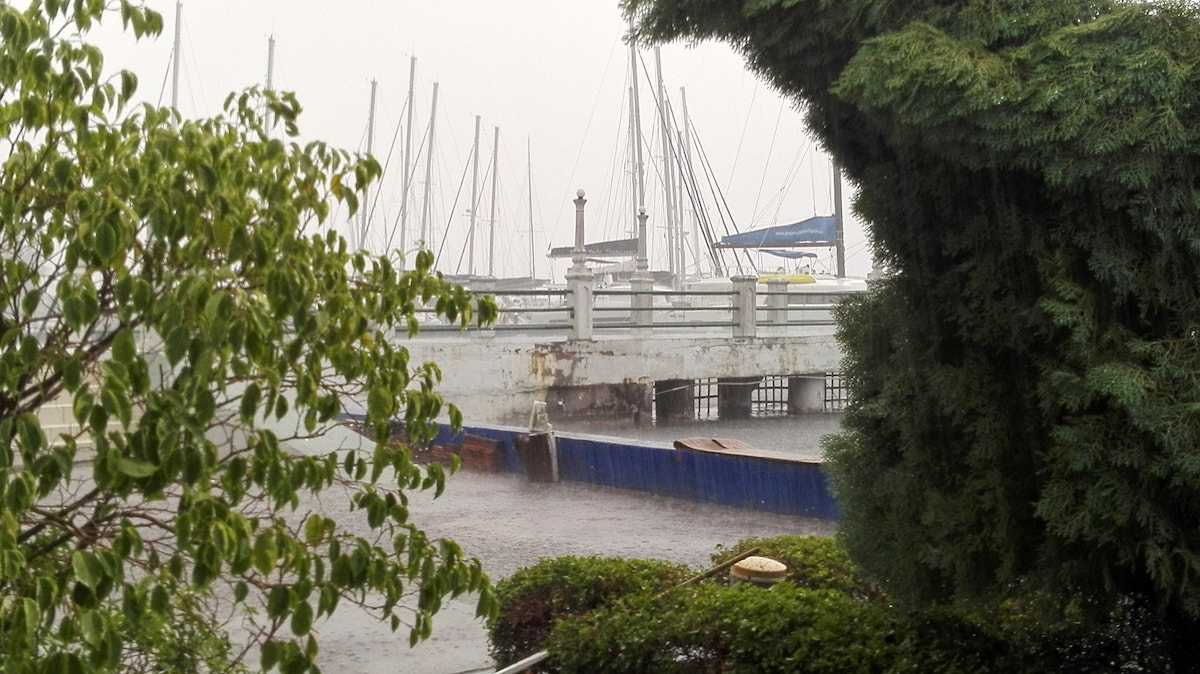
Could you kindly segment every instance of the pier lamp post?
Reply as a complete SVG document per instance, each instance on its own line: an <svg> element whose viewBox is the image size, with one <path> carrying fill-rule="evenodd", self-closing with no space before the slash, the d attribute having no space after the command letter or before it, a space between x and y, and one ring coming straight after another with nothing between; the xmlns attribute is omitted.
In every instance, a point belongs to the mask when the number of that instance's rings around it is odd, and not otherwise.
<svg viewBox="0 0 1200 674"><path fill-rule="evenodd" d="M648 217L645 207L640 207L637 217L638 223L638 250L635 265L635 271L630 280L631 289L635 294L631 297L633 318L635 326L634 330L635 334L648 332L653 319L652 314L652 292L653 279L648 270L647 239L647 221Z"/></svg>
<svg viewBox="0 0 1200 674"><path fill-rule="evenodd" d="M593 331L592 292L593 273L588 267L584 231L584 209L586 202L584 189L579 189L574 203L576 208L575 243L572 253L572 265L565 276L571 295L571 313L572 319L569 340L591 340Z"/></svg>

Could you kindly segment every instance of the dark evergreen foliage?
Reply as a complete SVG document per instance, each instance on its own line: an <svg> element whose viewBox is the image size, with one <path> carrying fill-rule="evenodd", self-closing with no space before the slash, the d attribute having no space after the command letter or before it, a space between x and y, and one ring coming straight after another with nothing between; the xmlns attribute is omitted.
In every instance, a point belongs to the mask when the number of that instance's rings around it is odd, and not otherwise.
<svg viewBox="0 0 1200 674"><path fill-rule="evenodd" d="M683 581L689 574L687 567L659 560L642 560L611 557L587 557L565 556L545 559L530 567L523 568L497 584L496 593L499 607L497 615L489 624L490 654L499 666L507 666L544 649L549 635L558 622L570 616L584 615L630 594L656 595ZM541 666L538 671L558 671L553 667Z"/></svg>
<svg viewBox="0 0 1200 674"><path fill-rule="evenodd" d="M1200 16L1188 3L1069 0L624 0L641 40L723 40L741 51L755 70L806 108L813 129L860 190L856 208L868 223L878 255L893 272L870 296L843 310L841 334L849 353L845 369L855 395L844 433L830 445L848 547L857 561L896 597L911 601L981 598L1005 593L1018 582L1062 595L1095 597L1104 611L1138 595L1177 629L1176 663L1187 663L1186 644L1200 628L1200 303L1200 81Z"/></svg>

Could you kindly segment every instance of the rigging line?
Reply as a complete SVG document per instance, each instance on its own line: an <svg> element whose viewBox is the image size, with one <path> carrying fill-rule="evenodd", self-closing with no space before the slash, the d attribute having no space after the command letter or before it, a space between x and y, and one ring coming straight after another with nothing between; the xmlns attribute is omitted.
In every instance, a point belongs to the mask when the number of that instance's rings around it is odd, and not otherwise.
<svg viewBox="0 0 1200 674"><path fill-rule="evenodd" d="M200 108L195 99L195 93L192 89L193 78L197 81L195 83L200 92L201 101L208 101L206 93L203 89L203 84L199 81L199 77L195 78L187 77L189 98L191 98L193 109L198 112ZM185 43L190 59L181 60L181 66L186 67L187 60L191 60L196 65L198 61L191 47L190 43ZM202 72L197 66L196 72ZM204 113L197 113L202 116Z"/></svg>
<svg viewBox="0 0 1200 674"><path fill-rule="evenodd" d="M458 201L465 184L466 176L470 167L469 161L464 164L463 174L453 201L449 210L450 215L445 226L445 232L448 233L453 220ZM435 265L440 258L448 237L444 234L435 257Z"/></svg>
<svg viewBox="0 0 1200 674"><path fill-rule="evenodd" d="M156 105L156 107L162 107L162 101L170 75L173 62L176 57L175 50L172 50L170 59L168 61L162 84Z"/></svg>
<svg viewBox="0 0 1200 674"><path fill-rule="evenodd" d="M763 187L765 182L778 133L784 109L784 100L781 98L780 106L773 132L766 160L763 163L763 170L754 204L751 210L752 216L752 227L756 220L754 219L758 212L758 208L762 194Z"/></svg>
<svg viewBox="0 0 1200 674"><path fill-rule="evenodd" d="M780 211L786 198L789 193L798 173L810 155L813 149L813 144L810 142L798 150L792 165L787 174L785 179L781 197L779 201L774 220L778 221ZM810 201L812 208L811 215L817 215L815 193L815 186L810 192ZM813 179L814 172L809 170L810 180Z"/></svg>
<svg viewBox="0 0 1200 674"><path fill-rule="evenodd" d="M684 183L695 216L708 247L709 256L714 265L714 270L718 275L723 273L723 266L720 253L715 247L715 233L712 229L712 223L699 191L700 186L696 177L695 168L689 155L683 164L688 178Z"/></svg>
<svg viewBox="0 0 1200 674"><path fill-rule="evenodd" d="M595 98L585 126L584 132L580 140L575 159L568 181L568 192L575 178L582 155L584 146L594 118L603 89L603 84L607 77L612 63L613 55L616 50L616 46L623 41L618 36L614 41L603 73L600 80L600 85L597 90ZM567 201L563 201L554 217L554 222L559 222L561 218L563 209L565 209Z"/></svg>
<svg viewBox="0 0 1200 674"><path fill-rule="evenodd" d="M428 138L429 131L429 127L426 126L425 133L417 149L417 153L413 158L411 173L405 175L402 184L406 185L410 188L417 169L424 145ZM385 246L385 251L391 247L401 215L398 213L390 233ZM408 199L408 194L404 192L403 198Z"/></svg>
<svg viewBox="0 0 1200 674"><path fill-rule="evenodd" d="M747 113L745 122L739 140L738 145L726 184L725 189L730 189L743 146L746 133L750 122L750 118L759 89L758 79L756 79L751 101Z"/></svg>
<svg viewBox="0 0 1200 674"><path fill-rule="evenodd" d="M729 232L729 224L733 224L735 232L737 231L736 222L726 200L715 182L710 162L697 134L694 140L696 148L700 155L705 173L718 206L718 212L722 217L722 223L728 235ZM743 257L745 257L750 268L757 271L752 258L748 251L743 249ZM739 274L743 272L742 268L735 250L734 258L737 263ZM729 217L728 223L724 218L727 213Z"/></svg>
<svg viewBox="0 0 1200 674"><path fill-rule="evenodd" d="M608 195L620 194L624 187L624 179L625 153L627 148L623 148L622 135L625 124L618 123L615 128L614 148L609 154L611 162L608 174L608 181L604 193ZM603 239L611 238L623 235L621 221L627 212L620 208L608 208L604 210L605 218L600 229ZM624 94L629 90L623 87L622 95L618 108L621 117L625 117L626 104L628 100ZM623 230L627 233L631 231L636 232L636 225L631 225L632 229ZM636 204L629 211L636 211ZM635 194L630 201L636 202Z"/></svg>
<svg viewBox="0 0 1200 674"><path fill-rule="evenodd" d="M464 255L467 253L467 249L472 235L475 231L475 223L472 223L468 229L467 236L468 245L464 245L457 263L456 264L456 274L460 271ZM476 195L472 194L472 201L471 210L478 216L477 212L479 200L482 198L482 194ZM482 182L486 185L487 178L491 171L490 165L489 161L489 166L485 171ZM478 217L474 218L478 223Z"/></svg>
<svg viewBox="0 0 1200 674"><path fill-rule="evenodd" d="M380 172L380 178L377 189L368 212L368 221L374 216L380 200L382 197L382 176L386 175L393 154L400 130L400 125L398 121L396 129ZM400 114L401 120L404 114L404 110L407 109L407 101ZM386 253L387 248L383 249Z"/></svg>

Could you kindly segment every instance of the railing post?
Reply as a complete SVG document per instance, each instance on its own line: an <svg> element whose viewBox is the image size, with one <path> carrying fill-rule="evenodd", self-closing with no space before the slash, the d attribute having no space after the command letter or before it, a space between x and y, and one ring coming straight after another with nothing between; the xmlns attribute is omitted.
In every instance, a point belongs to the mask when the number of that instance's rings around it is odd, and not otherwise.
<svg viewBox="0 0 1200 674"><path fill-rule="evenodd" d="M572 253L572 265L565 276L570 292L570 300L571 327L567 338L571 340L591 340L593 333L593 273L587 266L587 258L584 234L584 207L586 202L584 189L577 190L577 197L573 202L576 208L575 244Z"/></svg>
<svg viewBox="0 0 1200 674"><path fill-rule="evenodd" d="M778 278L771 278L766 282L768 295L767 304L769 308L769 322L773 325L779 327L786 327L788 320L788 306L790 299L787 294L788 286L788 279Z"/></svg>
<svg viewBox="0 0 1200 674"><path fill-rule="evenodd" d="M734 316L733 337L756 337L756 290L757 276L744 275L731 277L732 286L734 291Z"/></svg>

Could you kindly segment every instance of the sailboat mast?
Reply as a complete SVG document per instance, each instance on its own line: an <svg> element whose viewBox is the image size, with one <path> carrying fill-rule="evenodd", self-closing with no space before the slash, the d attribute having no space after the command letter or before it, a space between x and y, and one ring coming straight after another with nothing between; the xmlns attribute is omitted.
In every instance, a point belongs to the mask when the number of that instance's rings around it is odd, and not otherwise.
<svg viewBox="0 0 1200 674"><path fill-rule="evenodd" d="M368 232L370 203L369 196L369 186L362 186L363 202L360 206L360 233L358 245L359 249L366 249ZM373 143L374 123L376 99L377 81L372 78L371 85L370 104L368 122L366 151L369 156L373 153Z"/></svg>
<svg viewBox="0 0 1200 674"><path fill-rule="evenodd" d="M270 92L274 92L273 83L275 40L272 34L268 40L268 56L266 82L266 91ZM268 107L266 120L267 132L270 135L274 120L271 110Z"/></svg>
<svg viewBox="0 0 1200 674"><path fill-rule="evenodd" d="M535 271L533 217L533 198L531 150L531 141L527 136L527 177L529 185L528 197L529 215L529 265L531 282L536 276Z"/></svg>
<svg viewBox="0 0 1200 674"><path fill-rule="evenodd" d="M401 251L405 251L408 213L408 206L410 199L411 177L412 177L411 162L412 131L414 98L414 85L415 79L416 57L412 56L410 60L410 73L407 104L407 115L404 156L403 160L404 164L402 182L401 219L399 245Z"/></svg>
<svg viewBox="0 0 1200 674"><path fill-rule="evenodd" d="M173 51L172 76L172 90L171 107L178 110L178 99L181 49L181 24L182 2L177 0L176 7L175 26Z"/></svg>
<svg viewBox="0 0 1200 674"><path fill-rule="evenodd" d="M638 246L638 256L635 266L637 275L642 278L648 271L648 238L645 224L646 218L637 216L645 212L645 192L642 157L639 91L637 74L638 62L638 54L631 20L630 29L631 89L631 105L633 109L633 134L632 142L634 146L636 186L636 195L635 218L637 218Z"/></svg>
<svg viewBox="0 0 1200 674"><path fill-rule="evenodd" d="M473 276L475 272L475 243L476 213L479 200L478 180L479 168L479 152L480 116L476 114L473 153L473 174L470 205L470 221L468 236L468 245L469 255L468 274Z"/></svg>
<svg viewBox="0 0 1200 674"><path fill-rule="evenodd" d="M837 278L844 278L845 274L844 216L842 201L841 171L839 165L835 161L833 165L834 177L833 189L835 224L836 256L836 272Z"/></svg>
<svg viewBox="0 0 1200 674"><path fill-rule="evenodd" d="M488 266L488 275L494 278L494 258L496 223L496 202L497 190L498 156L499 128L497 125L494 130L492 181L490 216L489 247Z"/></svg>
<svg viewBox="0 0 1200 674"><path fill-rule="evenodd" d="M629 86L629 117L628 121L629 145L629 159L631 163L630 179L631 183L631 199L634 203L635 211L634 223L630 230L636 235L637 231L637 224L636 211L638 195L638 178L636 154L637 135L635 118L636 114L634 100L634 88Z"/></svg>
<svg viewBox="0 0 1200 674"><path fill-rule="evenodd" d="M682 133L681 144L684 158L681 163L686 173L691 164L691 151L690 122L687 105L686 90L681 86L680 93L681 109L684 127ZM692 217L690 217L693 258L697 276L701 273L698 217L693 204L688 206ZM680 213L682 223L683 208L681 203ZM681 176L681 187L684 182Z"/></svg>
<svg viewBox="0 0 1200 674"><path fill-rule="evenodd" d="M670 128L662 76L661 51L656 45L654 51L657 86L657 100L658 114L660 121L662 141L664 187L667 235L668 265L672 280L672 287L677 290L681 287L681 272L678 252L682 249L683 243L681 238L676 243L676 236L673 173L673 164L671 152Z"/></svg>
<svg viewBox="0 0 1200 674"><path fill-rule="evenodd" d="M420 246L425 249L428 245L428 222L431 210L431 195L434 137L437 101L438 83L434 81L433 88L431 109L428 140L426 173L421 228L421 235Z"/></svg>

